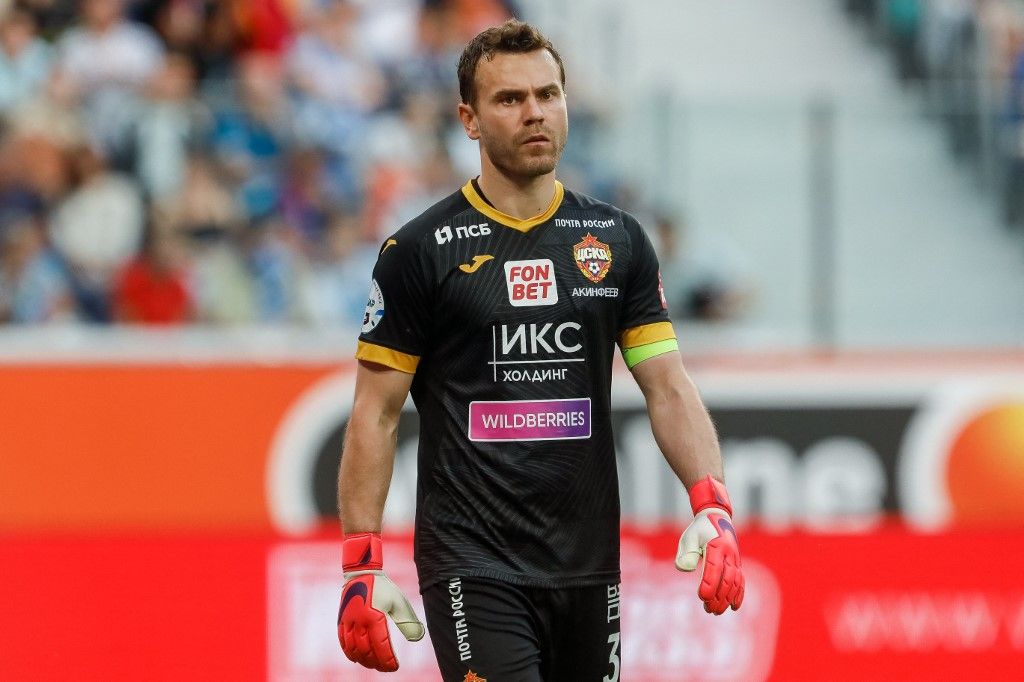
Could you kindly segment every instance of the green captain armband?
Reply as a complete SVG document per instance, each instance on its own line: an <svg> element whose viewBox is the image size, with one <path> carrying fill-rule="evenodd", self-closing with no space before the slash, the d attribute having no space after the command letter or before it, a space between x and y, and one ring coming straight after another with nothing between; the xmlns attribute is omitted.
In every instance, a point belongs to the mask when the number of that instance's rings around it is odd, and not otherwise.
<svg viewBox="0 0 1024 682"><path fill-rule="evenodd" d="M638 364L643 361L665 353L678 350L678 341L674 338L650 343L622 350L622 355L627 367L631 369Z"/></svg>

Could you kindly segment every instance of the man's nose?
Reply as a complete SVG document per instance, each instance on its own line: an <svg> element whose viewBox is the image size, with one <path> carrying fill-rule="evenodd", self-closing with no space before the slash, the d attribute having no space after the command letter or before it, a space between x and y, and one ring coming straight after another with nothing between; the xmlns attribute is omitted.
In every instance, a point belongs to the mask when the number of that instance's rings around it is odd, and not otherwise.
<svg viewBox="0 0 1024 682"><path fill-rule="evenodd" d="M537 98L531 95L526 99L524 113L524 124L538 123L544 121L544 113Z"/></svg>

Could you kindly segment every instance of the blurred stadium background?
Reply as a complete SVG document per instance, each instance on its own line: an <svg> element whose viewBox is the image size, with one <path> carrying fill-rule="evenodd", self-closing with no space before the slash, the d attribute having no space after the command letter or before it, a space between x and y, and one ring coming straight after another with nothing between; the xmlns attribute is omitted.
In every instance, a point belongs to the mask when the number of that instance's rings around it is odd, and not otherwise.
<svg viewBox="0 0 1024 682"><path fill-rule="evenodd" d="M684 498L656 451L640 395L623 369L614 384L624 518L624 680L1014 680L1024 661L1024 146L1024 0L635 0L0 0L0 564L0 679L375 680L344 661L333 634L340 577L333 480L354 377L351 358L372 267L381 238L477 172L477 151L456 125L454 60L471 35L511 14L535 22L553 39L567 60L572 135L559 174L566 184L619 204L640 216L656 242L684 356L719 426L750 584L744 610L713 620L699 609L693 581L669 565L677 534L689 519ZM415 594L411 555L416 417L411 411L402 426L396 475L386 513L389 573ZM401 646L399 680L434 680L428 644Z"/></svg>

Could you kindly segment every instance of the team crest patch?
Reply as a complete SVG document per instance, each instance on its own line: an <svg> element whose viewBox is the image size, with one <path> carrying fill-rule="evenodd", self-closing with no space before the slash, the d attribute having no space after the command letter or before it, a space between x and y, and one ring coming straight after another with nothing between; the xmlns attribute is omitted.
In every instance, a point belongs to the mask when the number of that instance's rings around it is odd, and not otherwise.
<svg viewBox="0 0 1024 682"><path fill-rule="evenodd" d="M485 678L481 677L475 673L471 669L465 676L463 682L488 682Z"/></svg>
<svg viewBox="0 0 1024 682"><path fill-rule="evenodd" d="M604 279L610 269L612 261L612 254L609 246L597 240L592 234L588 233L582 241L574 246L574 259L581 272L592 282L597 283Z"/></svg>

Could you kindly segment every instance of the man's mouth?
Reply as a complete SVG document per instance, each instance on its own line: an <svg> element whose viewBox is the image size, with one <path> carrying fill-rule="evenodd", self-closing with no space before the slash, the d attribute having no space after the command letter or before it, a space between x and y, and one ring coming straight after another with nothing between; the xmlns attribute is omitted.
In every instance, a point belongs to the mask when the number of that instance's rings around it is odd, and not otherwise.
<svg viewBox="0 0 1024 682"><path fill-rule="evenodd" d="M547 143L551 140L546 136L539 134L528 137L524 140L523 144L540 143Z"/></svg>

